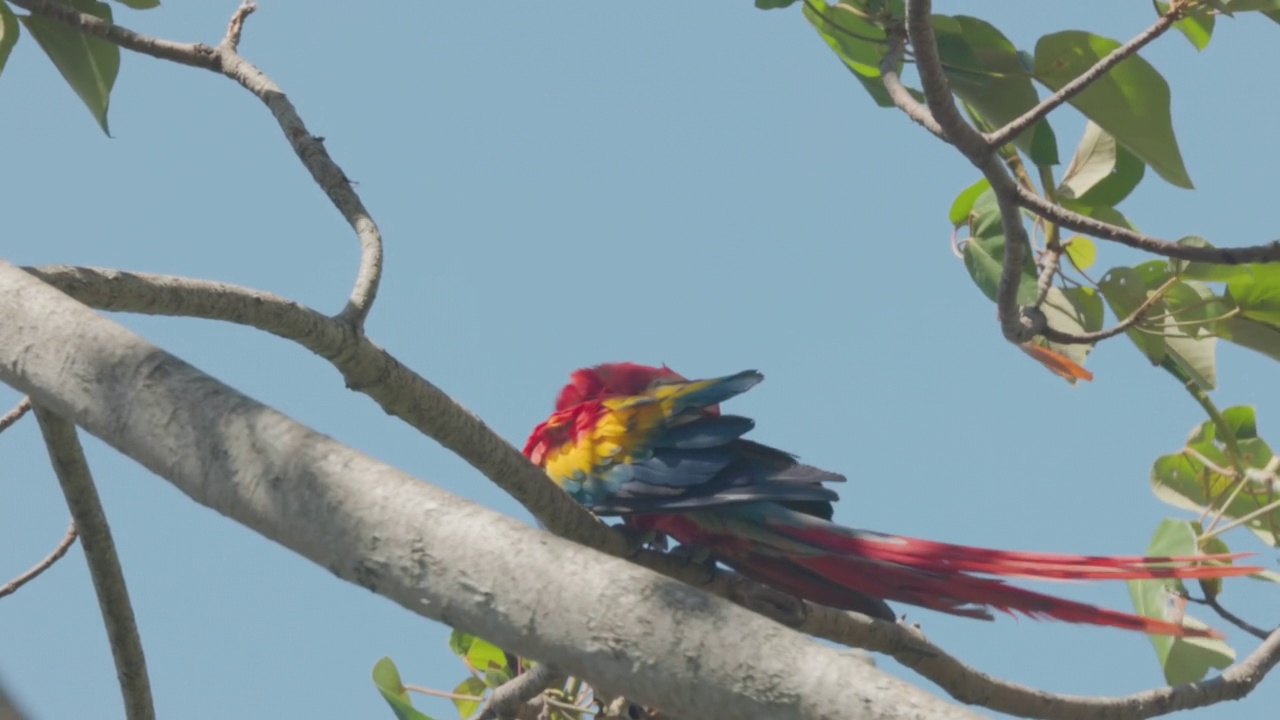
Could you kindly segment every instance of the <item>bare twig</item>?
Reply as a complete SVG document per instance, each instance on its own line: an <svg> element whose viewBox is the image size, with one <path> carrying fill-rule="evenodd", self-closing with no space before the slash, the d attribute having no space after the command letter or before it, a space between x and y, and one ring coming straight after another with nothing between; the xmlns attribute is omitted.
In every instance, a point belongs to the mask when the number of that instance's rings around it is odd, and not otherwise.
<svg viewBox="0 0 1280 720"><path fill-rule="evenodd" d="M521 674L494 689L485 705L471 720L498 720L514 716L519 706L538 696L550 685L565 674L552 665L544 663L540 663L527 672Z"/></svg>
<svg viewBox="0 0 1280 720"><path fill-rule="evenodd" d="M0 417L0 433L7 429L23 417L31 408L30 397L23 397L13 408Z"/></svg>
<svg viewBox="0 0 1280 720"><path fill-rule="evenodd" d="M942 140L947 141L946 135L927 107L918 102L907 89L902 81L897 68L904 52L905 34L900 28L890 28L888 32L889 50L883 58L880 66L882 82L892 101L912 120Z"/></svg>
<svg viewBox="0 0 1280 720"><path fill-rule="evenodd" d="M281 88L258 68L239 55L235 50L244 19L251 11L248 3L239 7L229 26L227 38L216 47L200 43L181 43L147 36L74 9L54 0L12 0L12 4L108 41L122 48L154 57L219 73L235 81L258 97L268 108L301 161L321 188L355 231L361 248L359 269L346 306L337 317L360 329L376 297L382 272L383 252L380 231L342 170L330 157L321 139L311 134Z"/></svg>
<svg viewBox="0 0 1280 720"><path fill-rule="evenodd" d="M257 10L257 4L249 0L244 0L234 13L228 25L226 34L220 45L228 49L232 52L236 52L242 35L244 24L248 16Z"/></svg>
<svg viewBox="0 0 1280 720"><path fill-rule="evenodd" d="M986 141L995 146L1005 145L1057 108L1090 86L1117 65L1166 32L1180 17L1181 9L1174 7L1159 17L1153 25L1104 57L1086 71L1068 83L1024 114L985 136Z"/></svg>
<svg viewBox="0 0 1280 720"><path fill-rule="evenodd" d="M75 524L98 598L115 664L128 720L154 720L155 714L144 655L125 581L108 524L74 425L46 408L36 405L34 409L56 474L61 485Z"/></svg>
<svg viewBox="0 0 1280 720"><path fill-rule="evenodd" d="M64 556L76 540L77 532L74 518L70 523L65 535L50 553L37 564L12 580L0 587L0 598L12 594L24 585L37 577Z"/></svg>
<svg viewBox="0 0 1280 720"><path fill-rule="evenodd" d="M1212 609L1221 617L1243 631L1260 639L1266 640L1270 633L1261 629L1236 615L1220 604L1215 595L1208 594L1203 598L1186 598L1191 602L1208 606Z"/></svg>

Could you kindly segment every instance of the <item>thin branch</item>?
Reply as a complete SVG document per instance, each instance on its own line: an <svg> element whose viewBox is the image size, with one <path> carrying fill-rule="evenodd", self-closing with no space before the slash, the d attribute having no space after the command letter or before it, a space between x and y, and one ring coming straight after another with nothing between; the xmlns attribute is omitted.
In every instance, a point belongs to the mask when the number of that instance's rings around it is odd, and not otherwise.
<svg viewBox="0 0 1280 720"><path fill-rule="evenodd" d="M494 720L514 716L519 706L540 695L545 689L559 678L563 678L564 673L552 665L545 663L540 663L530 670L515 677L493 690L483 708L470 719L473 720Z"/></svg>
<svg viewBox="0 0 1280 720"><path fill-rule="evenodd" d="M1208 606L1225 620L1231 623L1241 630L1262 640L1266 640L1269 635L1268 631L1263 630L1236 615L1220 604L1215 594L1206 594L1205 598L1186 598L1191 602Z"/></svg>
<svg viewBox="0 0 1280 720"><path fill-rule="evenodd" d="M1184 245L1146 235L1127 228L1100 221L1050 202L1011 181L997 185L993 180L992 185L998 197L1009 196L1019 205L1044 219L1077 232L1160 256L1189 261L1229 265L1280 261L1280 240L1274 240L1262 245L1243 247L1216 247Z"/></svg>
<svg viewBox="0 0 1280 720"><path fill-rule="evenodd" d="M13 408L0 417L0 432L6 430L24 416L31 408L30 397L23 397Z"/></svg>
<svg viewBox="0 0 1280 720"><path fill-rule="evenodd" d="M128 720L154 720L155 714L143 650L125 581L108 524L74 425L69 421L38 404L34 409L55 472L61 485L75 525L81 535L81 543L98 599L114 660Z"/></svg>
<svg viewBox="0 0 1280 720"><path fill-rule="evenodd" d="M1280 629L1274 632L1246 658L1214 678L1202 681L1158 688L1123 696L1093 697L1052 693L993 677L966 665L916 632L904 626L853 614L832 612L814 612L796 629L836 642L887 654L939 686L958 701L1019 717L1047 720L1074 720L1085 717L1095 720L1140 720L1242 698L1249 694L1280 661Z"/></svg>
<svg viewBox="0 0 1280 720"><path fill-rule="evenodd" d="M904 51L905 35L901 29L891 27L888 31L889 50L883 58L880 66L882 82L893 103L912 120L945 142L949 142L946 135L927 107L918 102L902 82L898 68Z"/></svg>
<svg viewBox="0 0 1280 720"><path fill-rule="evenodd" d="M249 0L244 0L234 13L228 24L228 29L220 46L226 48L232 52L236 52L242 35L244 24L248 16L257 10L257 4Z"/></svg>
<svg viewBox="0 0 1280 720"><path fill-rule="evenodd" d="M329 155L321 138L312 135L281 88L258 68L237 53L236 48L245 17L251 12L249 2L237 9L223 43L215 47L200 43L181 43L147 36L74 9L54 0L12 0L12 4L110 42L122 48L154 57L219 73L235 81L255 95L267 106L302 163L356 233L361 249L360 265L346 306L337 317L360 329L375 299L382 274L383 250L380 232L345 174Z"/></svg>
<svg viewBox="0 0 1280 720"><path fill-rule="evenodd" d="M1041 335L1053 342L1064 344L1092 344L1123 333L1132 328L1141 321L1154 305L1162 299L1165 292L1180 279L1173 276L1153 292L1128 316L1112 327L1093 332L1076 334L1058 330L1047 325L1041 330Z"/></svg>
<svg viewBox="0 0 1280 720"><path fill-rule="evenodd" d="M50 553L36 565L7 583L0 587L0 598L11 594L44 572L65 555L78 537L74 518L70 523L65 535Z"/></svg>
<svg viewBox="0 0 1280 720"><path fill-rule="evenodd" d="M1090 86L1114 67L1166 32L1183 14L1176 1L1169 11L1158 18L1154 24L1128 42L1114 50L1080 75L1025 113L985 136L987 142L996 146L1006 145L1034 124Z"/></svg>
<svg viewBox="0 0 1280 720"><path fill-rule="evenodd" d="M914 52L923 93L930 111L944 132L949 142L955 146L968 158L976 164L996 146L987 142L985 137L964 119L954 101L940 56L932 24L931 0L906 0L906 32Z"/></svg>

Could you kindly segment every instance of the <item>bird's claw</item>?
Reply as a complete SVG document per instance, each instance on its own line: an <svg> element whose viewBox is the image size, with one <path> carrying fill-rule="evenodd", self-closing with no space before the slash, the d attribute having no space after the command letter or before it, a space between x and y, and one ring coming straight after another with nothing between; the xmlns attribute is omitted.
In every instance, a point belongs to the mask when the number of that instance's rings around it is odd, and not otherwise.
<svg viewBox="0 0 1280 720"><path fill-rule="evenodd" d="M624 537L630 547L627 557L632 559L645 549L649 549L664 553L667 548L667 539L665 535L653 530L644 530L625 524L611 526Z"/></svg>

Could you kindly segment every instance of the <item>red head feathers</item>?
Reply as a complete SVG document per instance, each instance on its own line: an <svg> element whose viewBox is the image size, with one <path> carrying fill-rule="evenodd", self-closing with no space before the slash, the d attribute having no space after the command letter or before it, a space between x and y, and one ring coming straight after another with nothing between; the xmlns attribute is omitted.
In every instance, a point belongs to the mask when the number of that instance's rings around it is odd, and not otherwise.
<svg viewBox="0 0 1280 720"><path fill-rule="evenodd" d="M570 383L562 388L556 400L555 411L561 411L589 400L596 400L606 397L633 395L640 394L652 385L655 380L667 380L684 381L683 377L665 366L655 367L628 362L606 363L590 368L578 369L571 374Z"/></svg>

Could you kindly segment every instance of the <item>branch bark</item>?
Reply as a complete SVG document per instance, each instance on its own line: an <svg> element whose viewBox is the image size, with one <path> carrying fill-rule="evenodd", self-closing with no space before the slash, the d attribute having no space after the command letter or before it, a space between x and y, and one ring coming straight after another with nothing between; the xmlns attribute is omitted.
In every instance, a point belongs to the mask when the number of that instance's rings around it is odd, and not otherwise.
<svg viewBox="0 0 1280 720"><path fill-rule="evenodd" d="M971 713L735 605L626 562L536 530L397 471L305 427L209 377L14 266L0 264L0 379L30 394L36 404L73 421L174 484L193 499L414 612L482 636L512 652L544 662L683 717L791 719L833 717L904 719L977 717ZM546 582L538 568L567 565L581 569L573 586Z"/></svg>
<svg viewBox="0 0 1280 720"><path fill-rule="evenodd" d="M154 720L155 713L143 649L124 577L109 526L74 426L71 422L40 404L38 396L34 396L33 407L56 475L81 538L81 544L98 599L114 660L128 720Z"/></svg>
<svg viewBox="0 0 1280 720"><path fill-rule="evenodd" d="M708 581L703 571L659 554L646 551L631 555L631 561L725 598L805 633L834 642L890 655L961 701L1020 716L1067 720L1089 712L1110 712L1109 720L1134 720L1246 696L1261 678L1246 673L1219 687L1216 680L1176 689L1172 700L1165 698L1166 687L1120 697L1086 697L1055 694L990 676L969 666L905 626L795 600L731 572L718 572ZM333 355L335 366L397 367L399 362L363 337L358 348L339 352L337 343L344 335L342 326L312 309L267 293L237 286L187 278L90 268L59 266L26 270L80 301L104 310L198 317L240 323L291 339L323 355ZM600 535L612 542L620 539L588 514L585 526L576 527L525 494L512 493L556 533L611 554L625 555L625 544L595 545ZM398 386L388 386L372 397L429 397L439 392L450 404L432 407L434 425L427 429L406 419L429 436L439 426L475 421L474 417L421 377L397 373ZM470 443L451 448L483 473L500 461L484 454L494 447ZM1260 647L1244 662L1269 669L1280 649ZM489 476L499 487L520 489L525 477ZM536 467L529 483L551 485ZM554 503L568 498L552 485ZM581 511L570 500L570 511Z"/></svg>
<svg viewBox="0 0 1280 720"><path fill-rule="evenodd" d="M295 152L314 180L355 231L362 252L357 274L345 308L337 317L357 328L361 327L376 297L382 273L383 249L380 231L345 174L325 149L322 138L312 135L281 88L264 73L237 52L245 18L257 7L253 2L244 2L236 11L223 41L215 47L200 43L183 43L151 37L82 12L55 0L11 0L11 4L101 38L122 48L161 59L208 70L230 78L259 98L268 108Z"/></svg>

